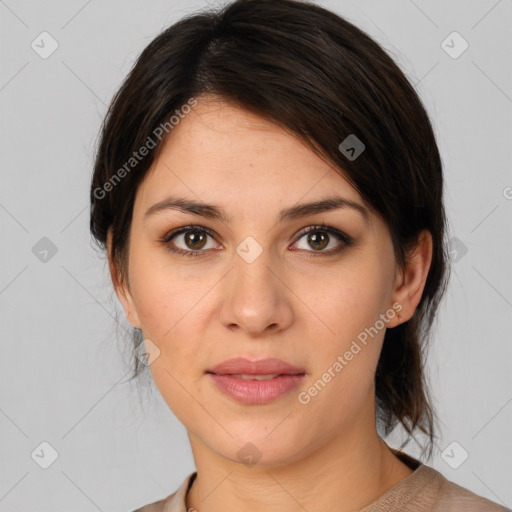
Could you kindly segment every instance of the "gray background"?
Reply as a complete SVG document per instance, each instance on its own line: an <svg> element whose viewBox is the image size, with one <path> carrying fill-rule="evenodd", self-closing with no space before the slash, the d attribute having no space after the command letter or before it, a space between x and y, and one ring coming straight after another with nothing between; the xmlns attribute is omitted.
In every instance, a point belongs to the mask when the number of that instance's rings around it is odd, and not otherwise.
<svg viewBox="0 0 512 512"><path fill-rule="evenodd" d="M125 382L130 358L123 356L123 329L114 322L117 313L127 329L119 303L113 294L104 258L92 249L88 229L88 190L96 137L106 106L140 52L160 31L184 15L208 4L200 1L34 1L0 0L0 125L2 185L0 199L1 246L0 299L2 326L0 373L0 511L128 511L173 492L194 466L185 430L151 386L146 386L140 402L137 386ZM512 316L512 200L511 147L512 117L511 1L337 1L317 2L345 16L380 42L394 57L416 87L433 120L445 168L447 189L445 198L454 244L454 272L436 327L428 368L443 430L432 466L456 483L500 503L512 507L512 376L512 346L510 332ZM447 54L441 43L455 30L470 44L457 59ZM46 440L59 454L49 469L42 469L30 455L38 448L41 460L51 452L37 447ZM58 42L58 49L45 60L31 48L32 40L49 50L51 41L40 42L44 30ZM463 448L470 456L455 470L445 461L460 461ZM420 454L414 441L404 449L413 455ZM461 48L461 40L447 41L454 52ZM400 437L397 433L387 441L396 447ZM50 239L57 252L42 252L48 245Z"/></svg>

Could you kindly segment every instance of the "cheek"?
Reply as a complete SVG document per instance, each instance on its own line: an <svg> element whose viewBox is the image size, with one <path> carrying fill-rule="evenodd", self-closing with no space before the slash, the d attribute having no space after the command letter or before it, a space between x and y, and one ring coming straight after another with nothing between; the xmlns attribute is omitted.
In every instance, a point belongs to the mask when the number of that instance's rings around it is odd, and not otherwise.
<svg viewBox="0 0 512 512"><path fill-rule="evenodd" d="M337 285L330 285L329 292L309 297L314 300L314 312L318 311L321 322L314 321L324 335L315 335L313 330L309 331L310 340L315 342L314 351L310 349L312 371L306 388L299 401L302 412L308 418L324 417L324 430L336 432L340 425L352 421L363 410L368 413L367 406L373 402L369 399L374 389L374 377L386 328L375 328L376 322L383 311L381 299L376 292L374 274L370 272L363 274L355 272L342 282L338 279ZM308 428L316 429L313 419Z"/></svg>
<svg viewBox="0 0 512 512"><path fill-rule="evenodd" d="M201 299L209 289L200 285L194 286L193 280L178 278L173 274L148 265L138 275L134 294L137 298L137 308L144 336L152 341L158 347L159 353L150 366L150 370L156 386L168 406L184 425L193 424L197 417L202 417L204 410L198 405L206 400L201 395L201 388L197 384L203 376L204 369L199 356L204 350L201 341L205 337L199 336L200 327L196 319L204 318L206 301Z"/></svg>
<svg viewBox="0 0 512 512"><path fill-rule="evenodd" d="M144 336L156 344L160 352L159 356L151 366L151 370L160 373L165 368L178 378L193 379L204 371L198 357L205 349L201 344L201 327L198 320L208 318L207 308L212 296L207 293L215 283L215 278L208 279L199 273L193 271L191 267L171 265L164 254L145 254L142 250L133 254L133 258L130 262L131 279L134 300ZM173 386L173 379L164 373L161 377L166 386Z"/></svg>
<svg viewBox="0 0 512 512"><path fill-rule="evenodd" d="M198 323L193 321L201 315L203 305L200 301L202 293L198 296L197 291L186 290L181 286L178 292L175 288L176 281L167 282L165 278L152 280L148 279L144 283L144 287L139 289L137 308L144 336L152 340L158 347L162 357L159 358L157 366L164 364L172 371L178 369L190 372L198 365L194 358L198 353L200 348L194 340L197 339Z"/></svg>
<svg viewBox="0 0 512 512"><path fill-rule="evenodd" d="M337 346L336 339L342 344L354 338L366 328L374 325L380 314L385 312L390 291L390 281L387 272L379 262L361 258L357 261L356 257L350 262L325 275L316 281L317 287L304 286L301 293L311 305L314 312L327 329L323 328Z"/></svg>
<svg viewBox="0 0 512 512"><path fill-rule="evenodd" d="M156 250L142 247L136 247L130 257L130 282L132 283L133 297L139 318L145 335L162 341L173 334L182 319L191 314L201 297L200 281L195 278L190 272L185 276L181 275L178 267L172 264L165 251L160 249Z"/></svg>
<svg viewBox="0 0 512 512"><path fill-rule="evenodd" d="M315 323L317 330L316 336L313 330L309 331L311 340L318 340L315 344L315 355L312 361L314 368L314 377L321 380L319 388L325 383L331 390L336 388L340 401L349 395L354 399L358 394L365 393L372 384L387 324L379 319L389 308L387 301L389 294L389 279L383 266L377 261L365 261L361 260L350 265L320 281L324 286L308 293L304 287L302 293L305 303L312 304L313 316L308 313L309 322Z"/></svg>

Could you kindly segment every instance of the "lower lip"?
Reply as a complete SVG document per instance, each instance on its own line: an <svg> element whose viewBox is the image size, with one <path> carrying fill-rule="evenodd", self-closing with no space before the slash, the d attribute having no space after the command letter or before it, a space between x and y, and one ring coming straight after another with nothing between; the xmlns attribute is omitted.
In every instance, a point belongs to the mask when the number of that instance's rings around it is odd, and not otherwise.
<svg viewBox="0 0 512 512"><path fill-rule="evenodd" d="M242 403L247 404L264 404L272 401L288 393L299 385L305 376L304 374L296 375L282 375L266 380L246 380L234 377L231 375L220 375L208 373L220 390Z"/></svg>

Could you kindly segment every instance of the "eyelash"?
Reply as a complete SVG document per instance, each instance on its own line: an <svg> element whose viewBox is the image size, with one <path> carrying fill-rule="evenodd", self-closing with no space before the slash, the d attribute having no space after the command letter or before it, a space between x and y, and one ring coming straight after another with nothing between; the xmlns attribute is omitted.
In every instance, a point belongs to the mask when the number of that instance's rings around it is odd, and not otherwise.
<svg viewBox="0 0 512 512"><path fill-rule="evenodd" d="M340 253L346 248L353 245L353 238L335 228L323 224L321 225L313 225L306 228L299 234L295 243L301 239L305 235L313 231L325 232L338 238L343 244L340 248L332 249L329 251L304 251L310 254L306 257L332 256ZM185 250L171 246L170 243L173 238L189 231L196 231L205 233L214 238L214 234L209 229L196 225L189 225L167 233L163 238L159 240L168 250L174 253L188 257L192 257L204 255L208 250L197 251Z"/></svg>

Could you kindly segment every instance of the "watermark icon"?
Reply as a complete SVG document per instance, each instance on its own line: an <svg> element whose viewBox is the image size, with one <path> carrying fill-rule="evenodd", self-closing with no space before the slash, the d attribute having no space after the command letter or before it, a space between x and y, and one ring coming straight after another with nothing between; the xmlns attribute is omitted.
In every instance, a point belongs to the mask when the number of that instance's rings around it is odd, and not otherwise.
<svg viewBox="0 0 512 512"><path fill-rule="evenodd" d="M354 134L349 134L340 144L338 148L350 161L354 161L365 149L365 144Z"/></svg>
<svg viewBox="0 0 512 512"><path fill-rule="evenodd" d="M46 263L51 260L58 250L56 245L47 237L42 237L32 248L32 252L42 263Z"/></svg>
<svg viewBox="0 0 512 512"><path fill-rule="evenodd" d="M245 261L249 264L255 261L263 251L263 249L257 241L252 237L248 236L237 246L236 251Z"/></svg>
<svg viewBox="0 0 512 512"><path fill-rule="evenodd" d="M450 255L453 262L455 263L462 259L468 251L467 247L460 239L456 237L452 237L449 242L450 250Z"/></svg>
<svg viewBox="0 0 512 512"><path fill-rule="evenodd" d="M453 469L457 469L469 458L469 454L461 444L456 441L452 441L441 453L441 458Z"/></svg>
<svg viewBox="0 0 512 512"><path fill-rule="evenodd" d="M47 59L57 50L59 46L58 42L54 39L52 35L45 31L42 31L31 43L31 48L43 59Z"/></svg>
<svg viewBox="0 0 512 512"><path fill-rule="evenodd" d="M262 454L260 450L251 442L247 442L237 453L237 458L244 464L251 467L258 462L261 458Z"/></svg>
<svg viewBox="0 0 512 512"><path fill-rule="evenodd" d="M512 198L512 186L508 186L503 189L503 196L506 198L504 199L511 200Z"/></svg>
<svg viewBox="0 0 512 512"><path fill-rule="evenodd" d="M307 391L303 391L298 394L298 400L301 404L306 405L311 401L311 398L317 396L319 392L323 390L329 382L339 374L348 364L368 343L368 335L373 339L386 325L389 321L395 318L396 314L402 310L402 304L398 303L394 303L386 312L379 315L379 319L375 322L373 326L366 328L357 335L357 340L353 340L350 347L343 355L339 355L327 370L313 385L309 387Z"/></svg>
<svg viewBox="0 0 512 512"><path fill-rule="evenodd" d="M466 51L469 46L468 42L463 38L461 34L456 31L452 31L441 43L441 48L453 59L457 59Z"/></svg>
<svg viewBox="0 0 512 512"><path fill-rule="evenodd" d="M59 455L56 449L47 441L43 441L33 450L31 454L31 458L43 469L48 469L57 459Z"/></svg>
<svg viewBox="0 0 512 512"><path fill-rule="evenodd" d="M149 366L159 357L161 352L157 345L149 339L144 339L142 344L142 352L136 356L139 361L145 366Z"/></svg>
<svg viewBox="0 0 512 512"><path fill-rule="evenodd" d="M112 191L133 168L149 154L150 150L155 148L157 143L150 134L144 143L138 150L133 152L131 157L100 187L95 188L93 192L95 198L100 200L106 197L107 193ZM186 104L182 105L180 109L176 109L174 114L166 122L162 123L153 130L152 134L157 140L161 141L165 134L169 134L172 129L193 109L190 109L198 104L196 98L190 98Z"/></svg>

